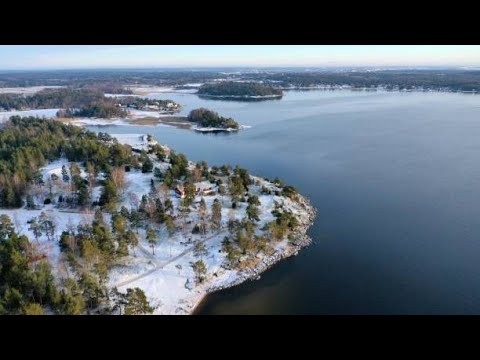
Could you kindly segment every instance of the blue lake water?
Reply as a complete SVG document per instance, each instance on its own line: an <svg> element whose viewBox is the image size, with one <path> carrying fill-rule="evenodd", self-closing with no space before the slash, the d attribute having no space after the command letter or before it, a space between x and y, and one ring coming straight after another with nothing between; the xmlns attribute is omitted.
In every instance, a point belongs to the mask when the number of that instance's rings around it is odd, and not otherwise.
<svg viewBox="0 0 480 360"><path fill-rule="evenodd" d="M198 106L207 107L252 127L235 134L200 134L192 131L167 127L129 126L90 127L94 130L116 133L152 133L162 142L185 154L192 160L206 160L210 165L239 164L257 175L272 178L276 176L297 187L318 210L317 219L309 231L315 243L296 257L283 261L262 275L261 279L210 295L198 310L202 314L480 314L480 96L463 94L327 91L291 91L281 100L261 102L236 102L201 99L192 94L160 94L151 96L176 101L184 106L183 114Z"/></svg>

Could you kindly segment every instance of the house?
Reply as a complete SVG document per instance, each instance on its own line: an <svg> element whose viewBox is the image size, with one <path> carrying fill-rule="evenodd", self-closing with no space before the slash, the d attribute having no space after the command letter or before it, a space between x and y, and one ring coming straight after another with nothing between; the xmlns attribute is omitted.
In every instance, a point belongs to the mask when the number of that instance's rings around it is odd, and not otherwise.
<svg viewBox="0 0 480 360"><path fill-rule="evenodd" d="M177 185L175 188L175 193L179 198L183 199L185 197L185 193L183 185Z"/></svg>

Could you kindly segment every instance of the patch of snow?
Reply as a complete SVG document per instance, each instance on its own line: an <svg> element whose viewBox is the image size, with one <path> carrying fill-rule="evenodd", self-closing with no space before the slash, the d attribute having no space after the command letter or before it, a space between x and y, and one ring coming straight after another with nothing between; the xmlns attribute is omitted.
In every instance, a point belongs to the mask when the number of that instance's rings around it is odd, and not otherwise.
<svg viewBox="0 0 480 360"><path fill-rule="evenodd" d="M0 94L4 94L8 93L11 94L15 94L32 95L42 90L47 89L53 89L62 88L65 86L32 86L30 87L18 87L4 88L0 88Z"/></svg>
<svg viewBox="0 0 480 360"><path fill-rule="evenodd" d="M22 110L4 111L0 111L0 123L3 122L7 121L11 116L19 115L20 116L30 116L43 117L47 118L56 117L56 113L61 109L37 109L33 110Z"/></svg>

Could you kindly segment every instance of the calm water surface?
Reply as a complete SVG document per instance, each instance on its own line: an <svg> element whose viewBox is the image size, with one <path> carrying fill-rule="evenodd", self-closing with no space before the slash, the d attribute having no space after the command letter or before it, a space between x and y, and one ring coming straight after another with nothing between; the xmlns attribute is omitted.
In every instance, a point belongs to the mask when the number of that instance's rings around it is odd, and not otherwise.
<svg viewBox="0 0 480 360"><path fill-rule="evenodd" d="M159 126L92 127L91 129L116 133L148 132L193 160L207 160L210 165L239 164L255 174L271 178L278 175L308 197L319 211L314 225L308 230L315 243L296 257L283 261L262 275L261 279L210 295L199 310L199 314L427 314L444 313L455 314L480 313L480 96L442 93L375 93L340 91L289 92L282 100L249 103L199 99L193 94L158 94L151 97L174 99L185 106L183 113L203 105L252 127L236 134L225 135L199 134L192 131Z"/></svg>

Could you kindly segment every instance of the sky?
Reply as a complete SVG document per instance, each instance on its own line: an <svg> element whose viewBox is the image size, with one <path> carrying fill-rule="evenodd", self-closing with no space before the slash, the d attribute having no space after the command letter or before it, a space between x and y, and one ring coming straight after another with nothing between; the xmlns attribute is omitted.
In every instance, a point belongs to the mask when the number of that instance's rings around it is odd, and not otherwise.
<svg viewBox="0 0 480 360"><path fill-rule="evenodd" d="M396 66L441 66L476 67L480 66L480 46L468 45L0 45L0 70L103 68L165 68L188 67L332 67L377 66L381 67Z"/></svg>

